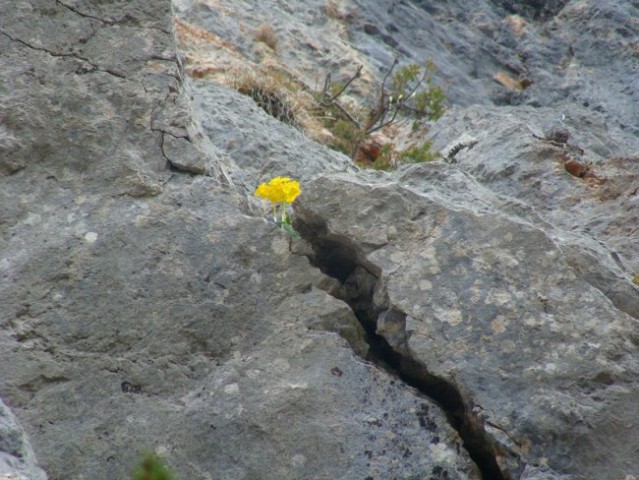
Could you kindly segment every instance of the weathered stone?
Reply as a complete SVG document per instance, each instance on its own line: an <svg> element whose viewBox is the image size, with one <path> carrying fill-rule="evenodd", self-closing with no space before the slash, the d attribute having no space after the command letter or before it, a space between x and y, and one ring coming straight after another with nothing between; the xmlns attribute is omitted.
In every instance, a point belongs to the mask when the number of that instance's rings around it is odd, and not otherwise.
<svg viewBox="0 0 639 480"><path fill-rule="evenodd" d="M326 74L331 73L333 79L350 78L358 65L363 65L362 86L354 88L354 98L371 92L375 81L379 82L397 56L402 63L432 61L438 68L434 78L444 85L451 103L458 106L485 105L512 105L545 106L553 108L557 119L576 104L603 115L608 126L617 126L636 139L639 134L639 115L636 106L639 101L639 89L632 73L636 71L638 26L635 20L639 15L637 5L631 2L590 0L577 2L564 0L515 2L509 0L468 2L456 0L441 3L419 0L399 2L393 0L334 2L315 0L285 6L277 2L254 2L250 0L228 0L205 4L188 0L176 0L178 14L188 22L201 26L229 44L217 49L201 49L203 65L226 63L228 50L254 61L260 61L251 33L263 22L273 27L280 44L276 61L312 88L320 88ZM517 79L526 79L532 82L523 90L514 92L494 81L494 76L501 72ZM332 3L331 13L327 14L326 6Z"/></svg>
<svg viewBox="0 0 639 480"><path fill-rule="evenodd" d="M230 157L235 164L229 168L229 173L235 182L245 185L246 189L252 192L259 182L280 175L286 175L304 181L313 177L320 173L329 171L340 172L357 170L347 157L324 146L310 141L297 129L276 120L264 112L252 99L229 88L215 83L191 80L188 85L194 95L196 113L205 136L213 140L216 147L222 154Z"/></svg>
<svg viewBox="0 0 639 480"><path fill-rule="evenodd" d="M354 346L363 345L359 326L346 305L314 287L325 280L302 256L291 255L283 232L261 219L246 217L236 208L237 199L207 179L170 183L161 196L132 201L126 197L106 201L99 197L69 204L67 210L50 213L30 230L58 231L73 218L66 236L43 243L34 238L29 247L31 260L4 257L3 303L8 319L2 341L3 393L30 426L33 442L50 478L81 477L92 473L105 478L122 478L135 462L140 449L166 449L171 466L187 478L206 478L205 471L227 479L253 476L267 463L271 470L259 474L262 479L301 476L369 475L388 477L410 471L426 474L438 467L448 470L452 478L477 478L470 461L461 459L455 451L456 435L437 408L383 372L353 356L348 345L335 334L309 331L335 325ZM420 427L421 409L426 408L433 431ZM4 252L17 252L22 248L12 241Z"/></svg>
<svg viewBox="0 0 639 480"><path fill-rule="evenodd" d="M162 150L172 168L179 171L197 174L209 174L209 170L208 165L209 161L202 152L195 148L189 140L185 138L176 138L170 135L164 134L162 144Z"/></svg>
<svg viewBox="0 0 639 480"><path fill-rule="evenodd" d="M614 259L627 278L631 272L639 270L639 259L636 254L639 240L633 233L639 223L638 209L639 201L636 191L636 179L639 172L637 157L639 142L606 123L599 114L593 114L575 106L566 112L562 128L571 136L565 144L558 144L545 138L545 130L553 128L556 112L550 109L472 107L464 110L453 110L433 129L434 147L448 151L472 138L472 147L460 149L454 156L454 164L485 186L486 190L505 197L503 201L509 203L513 212L523 216L536 225L550 224L563 231L562 235L573 235L599 239L609 248L605 255ZM574 159L589 166L594 177L582 179L571 177L565 167L566 159Z"/></svg>
<svg viewBox="0 0 639 480"><path fill-rule="evenodd" d="M23 480L37 480L46 479L46 475L41 469L36 466L34 453L23 430L15 417L6 405L0 401L0 478L6 479Z"/></svg>
<svg viewBox="0 0 639 480"><path fill-rule="evenodd" d="M0 6L0 105L0 391L26 431L49 479L128 478L144 449L160 454L181 479L388 478L579 480L628 477L637 473L637 295L637 164L636 5L628 2L459 2L332 1L280 2L174 0L170 1L94 2L33 0ZM361 63L363 75L346 95L351 102L369 98L397 55L401 64L434 60L436 82L445 85L452 108L429 131L444 160L387 173L359 172L346 157L309 140L303 133L270 117L254 100L213 82L216 74L241 66L280 73L302 89L319 88L329 72L335 80L349 78ZM284 174L303 182L294 220L305 239L294 241L267 219L271 208L252 196L258 182ZM23 458L2 457L11 472L43 478L15 421L0 433L2 448ZM278 43L274 51L257 42L254 34L261 23L271 25ZM182 52L177 52L171 25L175 23Z"/></svg>
<svg viewBox="0 0 639 480"><path fill-rule="evenodd" d="M610 296L606 288L625 281L627 296L637 302L638 293L611 259L590 254L602 248L594 239L563 234L553 226L514 214L501 197L480 186L456 167L438 163L407 168L399 182L383 177L322 177L310 183L296 209L298 226L315 246L315 262L331 274L341 254L352 260L351 272L341 272L343 282L353 282L357 264L364 267L370 278L367 283L355 278L357 303L369 302L367 318L396 351L423 364L431 375L456 385L487 431L502 444L503 450L518 459L520 467L508 468L513 476L527 465L548 465L557 471L575 474L580 478L623 478L638 469L630 439L638 433L637 412L629 403L636 393L639 364L636 359L639 325ZM574 265L580 254L599 272L602 285L594 285L589 273ZM623 435L613 425L624 425ZM597 455L593 455L592 446L597 445ZM564 175L563 183L573 179Z"/></svg>
<svg viewBox="0 0 639 480"><path fill-rule="evenodd" d="M128 478L142 451L152 450L165 457L170 467L183 478L384 478L437 475L458 479L479 479L479 473L441 409L389 373L360 358L369 351L363 330L348 305L325 292L336 288L302 255L293 253L288 236L267 220L269 209L251 197L259 176L278 174L289 159L291 172L307 163L304 179L324 170L354 170L346 158L289 132L252 108L237 131L252 140L234 151L191 108L167 27L170 21L169 3L137 2L123 5L118 2L89 6L59 2L52 6L35 3L2 10L3 65L14 66L1 100L8 108L3 123L3 200L8 204L1 223L0 293L2 316L0 335L0 393L19 416L50 480L74 478ZM238 115L231 105L242 97L222 88L218 115ZM283 152L269 170L259 164L275 151ZM235 172L232 166L251 160L256 168ZM225 173L227 167L236 177L239 187ZM279 135L265 131L274 125ZM54 27L69 27L54 34Z"/></svg>

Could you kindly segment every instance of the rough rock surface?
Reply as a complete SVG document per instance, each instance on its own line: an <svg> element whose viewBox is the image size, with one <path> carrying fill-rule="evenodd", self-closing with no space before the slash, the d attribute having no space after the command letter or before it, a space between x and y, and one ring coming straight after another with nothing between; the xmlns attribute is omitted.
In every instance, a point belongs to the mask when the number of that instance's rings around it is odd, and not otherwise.
<svg viewBox="0 0 639 480"><path fill-rule="evenodd" d="M467 2L459 0L436 2L429 0L398 1L394 0L309 0L302 4L283 0L256 2L249 0L174 0L180 18L203 30L208 36L187 59L193 69L209 67L213 70L227 68L239 59L283 67L314 88L320 88L326 74L331 73L334 79L350 77L358 64L364 66L362 80L368 85L385 74L395 56L403 63L432 60L439 70L438 78L445 86L452 103L464 107L478 104L548 106L554 109L553 120L557 121L575 105L601 114L607 126L620 128L632 137L637 150L639 131L639 89L635 80L638 71L639 45L637 39L639 8L636 3L621 0L543 1L516 2L508 0ZM255 32L262 23L274 28L277 45L275 54L255 40Z"/></svg>
<svg viewBox="0 0 639 480"><path fill-rule="evenodd" d="M206 137L215 139L215 147L230 164L227 170L234 183L251 191L257 183L284 174L289 175L304 182L323 172L335 172L356 171L352 161L343 155L314 142L309 142L300 131L274 119L257 106L252 99L222 85L211 83L195 82L190 80L188 86L194 97L196 111Z"/></svg>
<svg viewBox="0 0 639 480"><path fill-rule="evenodd" d="M227 176L244 157L229 158L229 144L213 145L199 128L198 114L182 81L169 30L171 18L168 3L103 4L96 10L60 2L52 6L41 3L3 10L2 37L5 65L17 65L11 84L2 90L10 107L3 121L3 160L2 277L1 395L18 414L50 479L127 478L143 449L157 451L182 478L385 478L436 475L459 479L477 479L480 475L439 406L363 359L368 350L363 331L348 305L325 292L337 288L300 253L292 253L286 236L266 219L265 210ZM319 153L308 161L309 173L353 168L346 159L320 146L309 146L307 138L282 135L275 147ZM280 127L277 121L253 112L255 123L240 126L243 135ZM68 25L70 39L52 31L56 25ZM246 104L246 99L226 89L224 96ZM259 164L256 145L247 155Z"/></svg>
<svg viewBox="0 0 639 480"><path fill-rule="evenodd" d="M0 401L0 478L4 479L25 480L37 480L46 479L45 473L35 465L35 458L34 453L23 430L14 415L4 403Z"/></svg>
<svg viewBox="0 0 639 480"><path fill-rule="evenodd" d="M625 308L636 317L621 312L614 297L590 279L592 269L610 280L605 285L624 282L624 278L614 258L595 255L602 247L592 239L563 235L550 227L542 229L517 212L518 207L483 190L455 166L435 164L412 167L399 180L379 179L321 178L310 183L297 208L299 227L315 244L317 264L352 288L352 302L365 318L395 351L424 365L430 374L458 386L471 409L498 442L498 456L517 458L511 472L522 472L526 465L550 464L555 471L581 474L585 478L605 478L615 468L613 478L623 478L636 470L636 451L631 440L639 428L634 399L639 369L637 354L639 331L636 288L625 278ZM345 258L353 259L347 272ZM354 194L358 199L357 206L350 201ZM588 261L590 269L579 268Z"/></svg>
<svg viewBox="0 0 639 480"><path fill-rule="evenodd" d="M30 446L3 403L0 452L8 473L42 479L30 449L50 479L128 478L142 451L153 450L183 479L267 479L627 479L638 473L639 291L631 279L638 274L639 178L638 8L635 1L347 1L149 0L92 2L31 0L0 6L0 105L0 394L30 438ZM386 173L358 171L349 160L267 115L252 100L217 82L218 74L267 66L284 71L305 86L318 87L327 73L347 78L358 63L365 66L352 100L365 98L396 56L403 62L433 59L452 106L429 131L442 160ZM269 220L269 208L252 197L256 184L275 175L290 175L302 180L303 193L295 205L294 222L305 238L292 241ZM261 23L274 27L276 49L255 40Z"/></svg>

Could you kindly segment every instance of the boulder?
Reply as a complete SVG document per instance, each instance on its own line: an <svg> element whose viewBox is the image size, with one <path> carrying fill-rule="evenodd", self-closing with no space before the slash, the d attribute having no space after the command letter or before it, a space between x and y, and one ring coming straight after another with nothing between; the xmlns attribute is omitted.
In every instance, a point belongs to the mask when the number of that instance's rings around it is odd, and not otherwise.
<svg viewBox="0 0 639 480"><path fill-rule="evenodd" d="M497 461L504 478L519 478L527 468L547 468L579 478L623 478L637 470L637 452L631 439L638 434L637 411L632 405L637 390L638 291L603 245L589 236L566 232L536 216L533 209L522 208L519 201L491 191L457 166L436 162L403 169L399 178L380 173L353 178L346 175L323 176L310 183L296 209L296 226L313 245L313 263L344 284L349 294L347 300L365 327L383 343L379 360L392 364L411 385L427 384L424 391L450 409L462 409L463 418L471 427L467 435L479 435ZM565 172L557 171L557 184L576 181ZM491 162L478 152L473 161Z"/></svg>

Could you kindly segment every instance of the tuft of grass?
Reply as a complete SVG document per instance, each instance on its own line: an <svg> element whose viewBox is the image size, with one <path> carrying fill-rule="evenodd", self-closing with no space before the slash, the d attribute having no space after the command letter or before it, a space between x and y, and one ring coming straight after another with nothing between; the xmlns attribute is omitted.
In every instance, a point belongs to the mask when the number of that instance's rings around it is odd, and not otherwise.
<svg viewBox="0 0 639 480"><path fill-rule="evenodd" d="M365 132L353 124L343 119L338 119L327 124L328 129L333 135L330 146L337 150L342 152L350 157L354 156L357 147L365 137Z"/></svg>
<svg viewBox="0 0 639 480"><path fill-rule="evenodd" d="M440 152L432 150L432 142L426 141L420 146L413 146L399 153L398 158L400 163L420 163L433 161L441 157Z"/></svg>
<svg viewBox="0 0 639 480"><path fill-rule="evenodd" d="M378 157L374 161L372 166L375 170L379 170L388 171L394 169L393 160L393 156L395 152L395 145L391 143L382 146Z"/></svg>
<svg viewBox="0 0 639 480"><path fill-rule="evenodd" d="M315 140L326 143L326 132L322 121L317 118L317 111L314 99L308 92L307 87L286 71L275 68L260 68L252 70L236 70L227 76L224 83L244 95L251 97L259 107L274 118L299 130Z"/></svg>
<svg viewBox="0 0 639 480"><path fill-rule="evenodd" d="M263 23L255 30L255 40L262 43L266 44L269 48L275 52L277 52L277 37L273 28L269 24Z"/></svg>
<svg viewBox="0 0 639 480"><path fill-rule="evenodd" d="M335 0L329 0L323 8L326 16L335 20L342 21L349 23L354 20L354 14L350 11L343 11Z"/></svg>
<svg viewBox="0 0 639 480"><path fill-rule="evenodd" d="M175 480L174 476L164 464L164 463L156 454L148 453L143 455L139 465L138 465L133 473L132 480Z"/></svg>
<svg viewBox="0 0 639 480"><path fill-rule="evenodd" d="M402 164L408 164L428 162L433 161L441 157L440 152L432 150L432 142L426 141L421 145L415 145L399 151L394 143L387 143L382 145L378 152L377 156L368 164L362 163L360 166L386 171L395 169Z"/></svg>
<svg viewBox="0 0 639 480"><path fill-rule="evenodd" d="M291 82L282 75L277 75L273 73L265 75L258 75L247 72L238 72L231 82L231 86L241 94L251 97L256 103L261 108L267 113L278 120L294 127L300 129L300 116L302 115L301 108L295 96L295 88Z"/></svg>

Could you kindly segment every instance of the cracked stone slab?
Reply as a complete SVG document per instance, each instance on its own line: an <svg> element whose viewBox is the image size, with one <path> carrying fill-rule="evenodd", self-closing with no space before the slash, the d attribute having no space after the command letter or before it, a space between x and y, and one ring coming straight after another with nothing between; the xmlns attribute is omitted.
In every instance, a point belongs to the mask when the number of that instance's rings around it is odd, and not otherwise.
<svg viewBox="0 0 639 480"><path fill-rule="evenodd" d="M243 197L205 176L183 176L167 184L160 195L135 199L123 196L106 200L101 195L76 197L72 192L52 189L28 208L14 226L15 237L6 244L0 260L2 303L7 321L0 331L0 393L12 403L28 432L43 467L52 479L96 475L102 478L125 478L144 449L164 451L173 470L186 478L205 480L210 472L223 479L252 478L361 478L426 477L438 471L452 479L479 480L479 475L439 407L393 377L352 353L366 350L363 334L348 306L325 292L326 278L301 255L291 254L288 238L274 224L242 212ZM44 242L44 231L61 233Z"/></svg>
<svg viewBox="0 0 639 480"><path fill-rule="evenodd" d="M189 103L182 80L179 62L170 30L156 28L161 24L170 25L171 12L170 3L162 2L152 8L144 2L130 2L126 8L109 3L87 7L56 2L36 1L0 6L0 42L3 53L3 67L7 74L3 79L2 97L3 113L0 123L0 172L7 174L38 170L40 175L64 186L72 186L78 174L84 176L84 187L89 189L105 182L113 195L130 194L135 196L156 194L171 176L156 128L187 138L200 138L190 123ZM167 145L174 162L190 172L223 176L217 166L218 158L207 153L196 154L191 144Z"/></svg>
<svg viewBox="0 0 639 480"><path fill-rule="evenodd" d="M242 162L256 166L246 176L253 183L294 159L306 178L324 170L354 170L346 158L297 136L295 146L287 151L290 130L268 131L273 124L261 116L253 124L240 117L255 108L246 102L234 113L235 96L226 95L220 102L231 122L240 123L251 141L237 149L207 137L195 122L170 32L160 26L170 24L170 3L145 1L87 3L38 1L0 6L2 85L0 96L4 108L0 131L2 186L0 220L0 395L12 406L49 478L127 478L143 451L160 452L178 476L191 479L374 478L440 477L458 480L479 480L479 474L438 405L363 359L369 345L349 306L328 294L330 282L302 255L293 253L289 240L243 192L217 176L185 174L167 169L167 157L182 169L204 171L238 153ZM255 159L278 153L271 170L259 167ZM193 149L201 147L206 160L199 159Z"/></svg>
<svg viewBox="0 0 639 480"><path fill-rule="evenodd" d="M639 363L636 359L639 331L636 319L616 308L604 289L593 286L585 274L572 266L571 257L589 246L587 237L575 245L549 225L545 230L486 201L492 195L455 167L439 163L413 167L404 173L403 180L413 179L410 189L385 174L368 174L356 179L338 175L322 177L310 183L296 204L297 224L303 231L306 225L321 238L345 246L356 263L379 277L372 296L381 315L377 328L393 344L398 329L404 329L407 351L434 374L455 383L484 420L484 426L507 450L520 458L521 466L545 465L580 478L622 478L638 469L632 439L639 429L635 404ZM595 260L593 267L617 280L620 271L612 259ZM384 314L389 308L406 315L392 326ZM385 241L370 242L371 233Z"/></svg>
<svg viewBox="0 0 639 480"><path fill-rule="evenodd" d="M289 240L229 181L167 171L161 136L178 138L170 157L189 166L187 137L215 162L228 162L249 194L259 180L289 170L305 182L324 171L356 171L344 157L315 144L269 118L247 99L201 83L199 112L190 111L172 36L170 2L34 1L0 5L3 116L1 121L0 302L0 392L15 410L51 478L126 478L141 448L159 451L182 477L197 479L219 478L479 478L443 412L417 392L352 353L365 354L367 346L350 307L325 292L327 280L300 255L292 254ZM623 288L620 264L580 233L556 236L517 190L507 201L477 184L511 173L497 163L495 168L454 171L440 165L409 169L398 187L392 177L363 175L339 186L352 188L349 196L322 186L317 216L358 261L381 278L372 297L386 314L378 325L396 347L418 352L438 374L447 375L465 389L488 433L524 459L522 478L550 479L553 466L564 472L585 471L581 478L622 478L636 473L635 345L632 321L617 309L633 310L632 289ZM456 52L458 59L443 65L453 93L463 102L526 101L490 91L490 67L508 63L509 26L485 3L455 2L406 15L407 2L359 2L353 27L339 26L339 39L319 0L276 10L281 14L304 10L302 22L285 16L289 30L330 25L323 33L298 31L286 38L307 39L303 56L349 72L354 61L371 55L373 67L387 64L396 47L413 43L422 58ZM535 82L529 102L590 101L592 109L607 108L628 139L637 123L627 66L634 62L630 42L614 43L634 29L632 5L619 3L598 16L600 2L570 4L564 16L571 22L545 54L551 31L542 31L531 55L541 78L545 67L569 87L552 91L553 82ZM265 18L279 20L267 1L238 15L215 15L219 6L196 2L201 17L240 38L250 54L254 39L238 26L238 17L254 28ZM575 43L578 62L605 61L604 69L556 68L584 19L614 22L608 37ZM456 152L460 165L467 168L471 151L502 160L501 146L523 130L520 125L490 144L480 142ZM592 137L592 151L603 158L614 152L604 125L594 129L585 115L578 134ZM335 63L318 38L342 41L355 38ZM453 119L453 128L486 130L480 115L471 114L467 120ZM619 185L633 185L631 156L609 163L628 170ZM436 41L407 26L424 19L435 28ZM466 279L482 280L486 294L463 288ZM534 322L516 317L518 294ZM632 212L634 198L621 187L624 212ZM621 51L626 55L611 68L607 51ZM522 273L527 253L542 260ZM620 241L628 232L622 217L615 226ZM468 52L489 51L489 62L481 54L468 63ZM292 62L301 49L289 48L286 59ZM622 266L633 249L622 245ZM491 233L513 235L492 243ZM318 65L307 60L313 81ZM203 129L188 123L199 114ZM481 20L474 24L462 20L467 14ZM539 280L541 266L551 277ZM623 82L610 78L621 70Z"/></svg>

